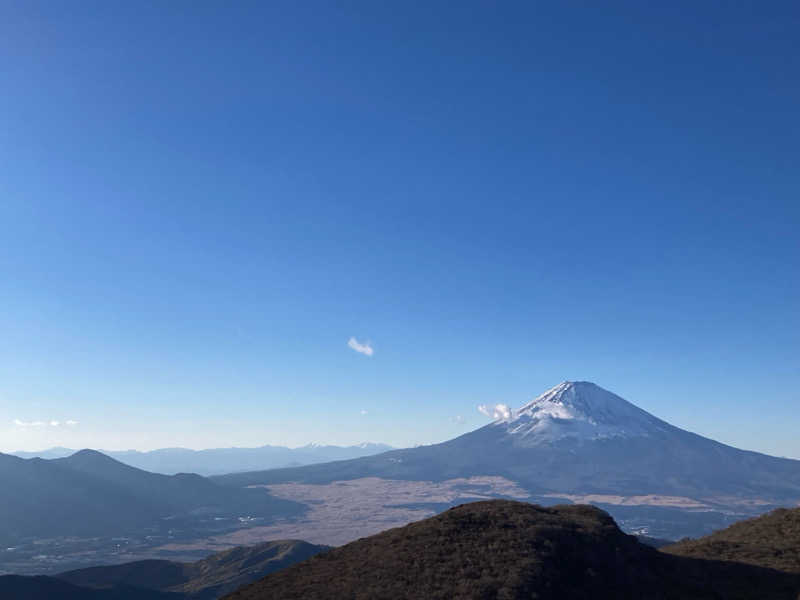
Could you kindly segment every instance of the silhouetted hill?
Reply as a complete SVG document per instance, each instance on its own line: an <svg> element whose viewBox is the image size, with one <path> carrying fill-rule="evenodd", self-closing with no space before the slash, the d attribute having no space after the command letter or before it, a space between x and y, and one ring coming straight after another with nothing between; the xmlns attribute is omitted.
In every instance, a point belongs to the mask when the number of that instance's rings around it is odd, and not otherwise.
<svg viewBox="0 0 800 600"><path fill-rule="evenodd" d="M269 541L252 547L239 547L211 555L205 559L190 564L163 560L143 560L119 565L94 567L60 574L58 578L73 584L93 588L106 588L123 585L132 587L181 593L195 600L214 599L277 570L299 562L328 549L328 547L315 545L296 540Z"/></svg>
<svg viewBox="0 0 800 600"><path fill-rule="evenodd" d="M793 509L778 509L760 517L741 521L725 529L696 540L685 540L661 549L675 555L699 558L734 561L796 573L800 573L800 508Z"/></svg>
<svg viewBox="0 0 800 600"><path fill-rule="evenodd" d="M752 566L677 557L660 552L621 532L609 515L594 507L582 505L544 507L511 501L487 501L463 505L431 518L356 541L273 574L230 595L228 600L293 599L309 600L338 598L361 599L471 599L486 598L554 600L651 599L776 599L795 600L800 589L800 577Z"/></svg>
<svg viewBox="0 0 800 600"><path fill-rule="evenodd" d="M99 590L88 589L51 577L42 576L30 577L12 575L0 576L0 597L4 600L182 600L181 595L121 586L109 589Z"/></svg>
<svg viewBox="0 0 800 600"><path fill-rule="evenodd" d="M198 475L184 474L169 476L150 473L130 467L94 451L85 450L66 458L50 460L36 459L26 460L0 453L0 507L0 543L12 543L16 540L33 537L84 536L116 535L154 525L166 517L196 518L202 515L257 516L268 518L302 512L302 505L272 497L262 489L233 489L224 487Z"/></svg>
<svg viewBox="0 0 800 600"><path fill-rule="evenodd" d="M144 502L149 501L176 511L203 509L207 512L233 512L243 514L264 514L268 504L276 508L286 506L285 502L268 496L261 490L239 490L244 493L232 495L222 487L199 475L190 473L181 473L171 476L150 473L124 464L101 453L90 450L82 450L69 457L54 460L51 462L71 470L99 478L108 483L115 485Z"/></svg>

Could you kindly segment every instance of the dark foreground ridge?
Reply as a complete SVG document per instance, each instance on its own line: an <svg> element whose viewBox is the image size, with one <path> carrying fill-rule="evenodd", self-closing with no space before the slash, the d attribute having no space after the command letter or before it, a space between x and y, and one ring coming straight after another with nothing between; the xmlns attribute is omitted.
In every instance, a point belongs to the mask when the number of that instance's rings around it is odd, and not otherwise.
<svg viewBox="0 0 800 600"><path fill-rule="evenodd" d="M487 598L552 600L619 599L798 599L800 576L749 565L682 557L662 553L623 533L608 514L594 507L582 505L544 507L501 499L462 505L434 517L364 538L268 576L225 597L230 600L399 599L482 599Z"/></svg>
<svg viewBox="0 0 800 600"><path fill-rule="evenodd" d="M793 509L777 509L763 516L739 522L723 530L696 540L687 540L663 548L664 551L680 556L718 560L728 560L800 574L800 508Z"/></svg>

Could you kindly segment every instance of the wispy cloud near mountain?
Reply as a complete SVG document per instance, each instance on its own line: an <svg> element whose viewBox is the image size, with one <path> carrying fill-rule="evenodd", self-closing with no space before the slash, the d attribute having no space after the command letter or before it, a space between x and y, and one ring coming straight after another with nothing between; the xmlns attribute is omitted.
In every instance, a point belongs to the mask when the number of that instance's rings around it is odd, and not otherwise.
<svg viewBox="0 0 800 600"><path fill-rule="evenodd" d="M506 419L510 417L511 409L506 404L497 404L493 406L485 405L478 405L478 411L487 416L493 419L497 419L502 418Z"/></svg>

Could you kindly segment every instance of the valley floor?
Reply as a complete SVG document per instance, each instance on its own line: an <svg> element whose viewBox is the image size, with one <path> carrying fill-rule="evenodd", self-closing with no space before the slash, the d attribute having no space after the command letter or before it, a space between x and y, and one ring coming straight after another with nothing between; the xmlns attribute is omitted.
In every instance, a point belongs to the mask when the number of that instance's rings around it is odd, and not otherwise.
<svg viewBox="0 0 800 600"><path fill-rule="evenodd" d="M99 564L113 564L150 558L190 561L237 546L250 545L277 539L296 539L318 544L337 546L435 515L455 505L478 500L497 498L515 499L546 505L562 503L593 503L610 512L626 532L667 539L679 539L686 536L697 537L725 527L735 521L767 511L772 506L755 501L723 510L717 502L726 499L699 499L652 495L628 496L551 494L535 497L514 482L502 477L484 476L440 482L391 480L373 477L322 484L287 483L264 486L273 497L302 503L310 508L304 516L282 519L265 526L244 516L236 521L208 523L204 530L167 527L156 535L144 535L118 538L64 539L43 540L9 549L0 549L0 573L48 574Z"/></svg>
<svg viewBox="0 0 800 600"><path fill-rule="evenodd" d="M268 486L270 493L276 497L304 503L311 508L301 519L287 520L265 526L257 526L213 537L203 542L216 550L239 545L247 545L270 539L302 539L316 544L339 545L389 529L432 516L453 505L463 502L501 497L526 500L530 494L512 482L502 477L475 477L467 479L454 479L439 483L365 478L322 485L312 484L281 484ZM197 549L195 544L167 544L162 549L173 551Z"/></svg>

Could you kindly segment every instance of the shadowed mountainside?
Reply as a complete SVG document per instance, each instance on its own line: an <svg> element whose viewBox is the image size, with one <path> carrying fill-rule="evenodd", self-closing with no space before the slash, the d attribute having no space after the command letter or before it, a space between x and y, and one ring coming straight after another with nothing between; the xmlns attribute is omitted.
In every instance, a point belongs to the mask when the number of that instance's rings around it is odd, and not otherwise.
<svg viewBox="0 0 800 600"><path fill-rule="evenodd" d="M84 450L66 458L50 460L36 459L26 460L0 453L0 507L0 543L12 544L15 540L38 537L118 535L156 525L166 517L196 518L202 515L259 516L266 518L298 514L304 510L301 505L272 497L263 490L226 488L198 475L186 474L168 476L151 473L130 467L95 451Z"/></svg>
<svg viewBox="0 0 800 600"><path fill-rule="evenodd" d="M800 508L778 509L760 517L741 521L725 529L696 540L686 540L662 548L663 551L680 556L718 560L733 561L800 574Z"/></svg>
<svg viewBox="0 0 800 600"><path fill-rule="evenodd" d="M119 565L95 567L62 573L56 577L72 584L98 589L125 586L135 588L180 593L193 600L210 600L257 580L277 570L297 563L329 549L325 546L319 546L296 540L269 541L252 547L238 547L212 555L202 560L191 563L184 563L162 560L144 560Z"/></svg>
<svg viewBox="0 0 800 600"><path fill-rule="evenodd" d="M0 597L4 600L182 600L181 595L121 586L108 589L98 590L89 589L71 584L52 577L43 576L29 577L13 575L0 576Z"/></svg>
<svg viewBox="0 0 800 600"><path fill-rule="evenodd" d="M307 600L336 598L367 599L424 598L428 599L483 598L558 600L585 599L767 599L796 600L800 586L799 576L753 566L678 557L660 552L621 532L609 515L592 506L576 505L545 508L525 503L497 500L462 505L431 518L356 541L273 574L226 597L230 600L302 599Z"/></svg>

